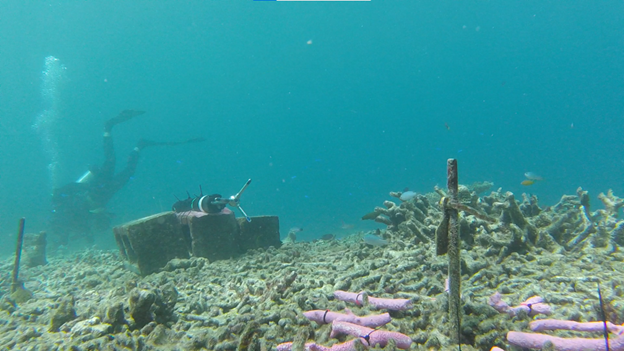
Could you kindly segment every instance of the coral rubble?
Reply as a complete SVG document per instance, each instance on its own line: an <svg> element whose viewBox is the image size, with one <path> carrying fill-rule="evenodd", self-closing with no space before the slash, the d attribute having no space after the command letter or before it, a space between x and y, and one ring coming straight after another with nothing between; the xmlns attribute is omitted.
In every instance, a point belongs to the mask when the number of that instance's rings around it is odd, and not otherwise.
<svg viewBox="0 0 624 351"><path fill-rule="evenodd" d="M46 257L48 264L25 267L22 272L25 287L34 294L32 299L19 303L11 299L9 275L12 259L0 262L0 349L179 350L270 350L291 341L289 348L301 350L312 341L328 349L367 348L377 350L381 348L366 345L361 337L342 335L333 331L331 323L323 323L324 311L343 311L348 307L347 315L363 316L387 313L392 319L382 327L384 332L408 335L408 339L388 343L385 350L408 346L410 350L447 349L452 347L447 331L448 298L445 291L446 259L435 254L435 233L443 215L440 202L446 195L442 189L412 196L385 202L370 217L385 227L377 233L389 243L384 246L370 246L361 241L365 233L341 239L288 243L278 248L254 249L238 257L211 262L204 258L174 259L158 272L142 277L125 268L116 252L88 250L71 255ZM460 215L462 292L462 350L488 350L494 346L508 349L507 331L527 331L530 320L542 317L523 307L512 313L500 313L488 304L489 297L497 291L505 301L523 301L538 294L552 309L550 318L582 322L599 320L595 283L600 280L608 316L612 322L624 322L624 255L618 250L624 242L624 221L617 216L621 201L611 192L604 196L610 207L592 211L587 193L581 189L574 195L565 195L555 206L541 206L535 196L518 196L500 189L481 196L482 188L460 187ZM411 308L402 310L378 310L370 303L352 304L334 297L335 290L362 292L361 298L402 299L409 302ZM308 311L316 313L316 318L307 319ZM569 336L565 330L556 336Z"/></svg>

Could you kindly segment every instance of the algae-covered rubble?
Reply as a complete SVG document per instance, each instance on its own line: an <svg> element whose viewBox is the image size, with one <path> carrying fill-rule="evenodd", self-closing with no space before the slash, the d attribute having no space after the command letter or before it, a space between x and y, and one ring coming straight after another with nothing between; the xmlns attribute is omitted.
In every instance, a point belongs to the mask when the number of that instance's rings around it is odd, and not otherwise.
<svg viewBox="0 0 624 351"><path fill-rule="evenodd" d="M288 243L279 248L257 249L233 259L210 262L201 258L173 261L162 271L142 278L124 267L115 251L90 250L64 257L49 257L47 265L22 269L22 279L35 298L20 304L11 301L8 294L11 258L1 262L0 301L0 347L4 349L38 350L272 350L280 343L308 339L325 346L349 340L330 338L330 325L310 322L302 313L311 310L328 310L340 312L347 308L359 316L385 312L336 300L334 290L365 291L369 296L411 299L414 308L404 311L391 311L392 322L383 329L407 334L413 341L411 350L458 349L449 343L446 323L448 304L444 284L447 272L446 257L435 255L435 231L442 217L439 201L446 194L438 189L432 193L415 196L406 202L390 201L376 209L378 220L388 226L377 234L390 242L384 246L369 246L362 241L363 233L340 240ZM622 297L624 293L624 256L618 249L624 241L623 222L617 216L619 199L611 193L602 196L611 206L592 212L586 192L580 188L577 195L565 196L554 206L542 207L534 196L523 195L519 198L501 190L482 196L467 187L460 190L462 204L470 208L461 212L463 317L462 324L462 349L488 350L493 346L507 347L505 336L508 330L526 331L528 322L535 318L521 313L515 316L499 313L488 305L488 297L498 291L506 301L515 304L539 294L553 309L552 318L582 321L599 320L596 282L600 281L610 320L615 323L624 322Z"/></svg>

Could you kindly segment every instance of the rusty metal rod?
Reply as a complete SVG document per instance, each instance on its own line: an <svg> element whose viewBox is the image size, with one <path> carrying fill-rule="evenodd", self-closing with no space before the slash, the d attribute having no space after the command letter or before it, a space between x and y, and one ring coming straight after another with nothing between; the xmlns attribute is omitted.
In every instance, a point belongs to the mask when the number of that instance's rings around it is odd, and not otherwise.
<svg viewBox="0 0 624 351"><path fill-rule="evenodd" d="M449 218L448 231L449 235L448 248L449 267L448 268L449 290L449 307L450 335L451 342L460 344L461 316L461 285L460 242L458 211L456 206L450 206L446 209ZM458 168L456 159L447 159L447 180L448 194L451 204L458 204Z"/></svg>
<svg viewBox="0 0 624 351"><path fill-rule="evenodd" d="M17 238L17 243L15 255L15 260L12 275L11 291L14 292L17 288L21 286L18 279L19 270L19 266L21 257L23 243L25 224L25 218L21 218L19 222L19 226Z"/></svg>

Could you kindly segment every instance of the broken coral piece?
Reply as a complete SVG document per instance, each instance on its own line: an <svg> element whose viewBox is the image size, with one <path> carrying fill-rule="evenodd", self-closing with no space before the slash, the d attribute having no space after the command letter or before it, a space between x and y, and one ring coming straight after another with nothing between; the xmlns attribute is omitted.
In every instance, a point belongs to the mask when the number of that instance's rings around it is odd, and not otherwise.
<svg viewBox="0 0 624 351"><path fill-rule="evenodd" d="M354 339L347 342L339 344L335 344L330 347L328 347L314 343L306 343L304 346L304 350L309 351L357 351L358 349L355 344L360 343L364 340L358 339ZM276 350L279 351L288 351L292 350L293 342L288 342L277 345Z"/></svg>
<svg viewBox="0 0 624 351"><path fill-rule="evenodd" d="M362 342L364 344L368 346L374 346L379 344L381 347L385 347L390 340L394 340L397 348L406 350L410 348L412 341L410 337L404 334L397 332L387 331L369 328L351 323L338 321L334 321L332 324L332 329L330 337L334 338L341 334L345 334L358 337Z"/></svg>
<svg viewBox="0 0 624 351"><path fill-rule="evenodd" d="M536 296L531 297L526 300L519 305L512 307L502 300L502 295L498 292L497 292L490 296L488 303L491 306L499 312L502 313L507 313L512 316L516 315L521 311L525 311L529 316L533 316L539 314L543 314L547 315L552 312L550 306L547 304L543 303L543 298Z"/></svg>
<svg viewBox="0 0 624 351"><path fill-rule="evenodd" d="M366 303L378 309L399 310L405 310L409 309L413 307L411 300L407 299L398 299L378 298L370 297L364 292L354 293L337 290L334 292L334 296L339 300L354 303L360 306Z"/></svg>
<svg viewBox="0 0 624 351"><path fill-rule="evenodd" d="M605 196L604 192L598 195L598 199L603 202L605 208L610 215L617 217L620 208L624 206L624 200L614 195L613 196L613 192L610 188Z"/></svg>
<svg viewBox="0 0 624 351"><path fill-rule="evenodd" d="M354 314L349 309L345 309L345 313L332 312L328 310L313 310L302 313L309 320L322 324L330 324L335 320L340 321L344 321L368 327L374 328L385 325L391 321L390 313L385 313L378 315L372 315L360 317Z"/></svg>

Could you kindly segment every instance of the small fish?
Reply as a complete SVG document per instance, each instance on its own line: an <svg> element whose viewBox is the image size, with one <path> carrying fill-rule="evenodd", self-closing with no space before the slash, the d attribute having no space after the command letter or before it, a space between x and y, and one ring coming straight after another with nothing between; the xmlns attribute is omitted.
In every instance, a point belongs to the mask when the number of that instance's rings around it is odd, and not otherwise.
<svg viewBox="0 0 624 351"><path fill-rule="evenodd" d="M127 270L138 275L141 275L141 273L138 267L137 266L126 261L123 262L123 267Z"/></svg>
<svg viewBox="0 0 624 351"><path fill-rule="evenodd" d="M417 194L416 192L410 191L405 191L407 192L403 192L400 196L400 200L404 202L408 201L414 198Z"/></svg>
<svg viewBox="0 0 624 351"><path fill-rule="evenodd" d="M373 212L368 213L361 217L363 218L360 219L365 220L373 220L379 216L380 214L377 212L373 211Z"/></svg>
<svg viewBox="0 0 624 351"><path fill-rule="evenodd" d="M447 130L450 130L450 125L449 127L448 123L444 123L445 126Z"/></svg>
<svg viewBox="0 0 624 351"><path fill-rule="evenodd" d="M348 224L343 221L342 222L341 229L345 230L352 229L354 226L354 224Z"/></svg>
<svg viewBox="0 0 624 351"><path fill-rule="evenodd" d="M331 234L326 234L321 237L320 239L324 241L330 241L335 239L336 237L335 235L330 233Z"/></svg>
<svg viewBox="0 0 624 351"><path fill-rule="evenodd" d="M538 175L533 172L528 172L524 173L524 175L528 180L537 181L542 181L543 179L542 177Z"/></svg>
<svg viewBox="0 0 624 351"><path fill-rule="evenodd" d="M535 180L532 180L528 179L523 181L522 180L521 185L525 186L529 186L534 184L535 182Z"/></svg>
<svg viewBox="0 0 624 351"><path fill-rule="evenodd" d="M299 227L292 227L291 229L290 227L289 233L293 233L295 234L299 232L303 231L303 228Z"/></svg>
<svg viewBox="0 0 624 351"><path fill-rule="evenodd" d="M388 244L389 242L375 235L369 234L368 234L363 237L363 240L366 244L374 246L384 246Z"/></svg>

